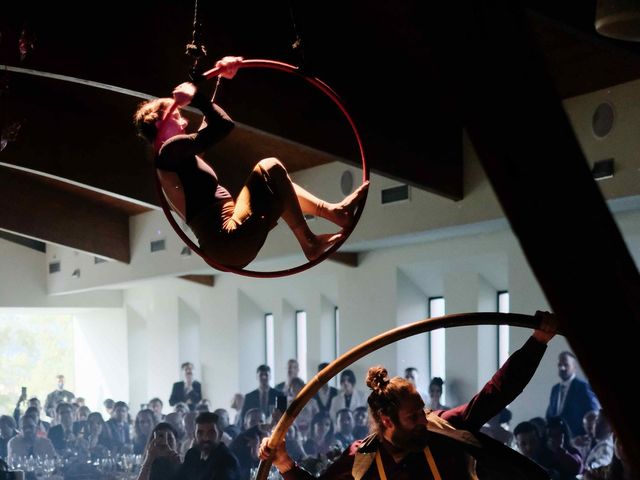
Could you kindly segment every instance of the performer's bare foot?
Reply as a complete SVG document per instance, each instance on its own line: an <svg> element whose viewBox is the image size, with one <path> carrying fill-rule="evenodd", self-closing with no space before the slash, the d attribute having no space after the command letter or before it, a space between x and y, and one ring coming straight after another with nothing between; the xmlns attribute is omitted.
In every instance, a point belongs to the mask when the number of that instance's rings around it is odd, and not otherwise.
<svg viewBox="0 0 640 480"><path fill-rule="evenodd" d="M307 237L305 242L300 244L307 259L311 261L316 259L343 237L341 233L335 234L326 234L314 235Z"/></svg>
<svg viewBox="0 0 640 480"><path fill-rule="evenodd" d="M361 206L369 186L369 181L366 181L342 201L340 203L330 204L328 203L324 205L326 216L322 215L326 218L342 228L352 228L357 209Z"/></svg>

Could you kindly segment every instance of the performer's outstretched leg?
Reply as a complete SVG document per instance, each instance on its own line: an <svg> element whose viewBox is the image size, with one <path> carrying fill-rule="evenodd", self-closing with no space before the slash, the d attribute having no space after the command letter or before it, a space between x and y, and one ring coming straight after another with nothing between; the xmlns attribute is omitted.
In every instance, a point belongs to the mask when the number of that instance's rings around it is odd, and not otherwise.
<svg viewBox="0 0 640 480"><path fill-rule="evenodd" d="M282 217L291 229L299 243L306 257L310 260L316 259L336 242L342 238L342 234L326 234L316 235L311 231L306 222L296 189L283 164L277 158L267 158L259 162L259 167L265 171L270 178L274 193L282 202L283 208Z"/></svg>

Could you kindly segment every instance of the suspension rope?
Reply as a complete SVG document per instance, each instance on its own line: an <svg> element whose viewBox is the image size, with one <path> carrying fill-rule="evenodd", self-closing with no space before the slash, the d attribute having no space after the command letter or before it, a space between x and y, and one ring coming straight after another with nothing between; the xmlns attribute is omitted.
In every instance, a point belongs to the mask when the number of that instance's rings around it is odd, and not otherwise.
<svg viewBox="0 0 640 480"><path fill-rule="evenodd" d="M288 1L289 8L289 12L295 36L295 39L291 46L294 52L298 54L300 58L300 61L298 66L301 71L305 70L306 60L304 48L304 43L301 35L298 29L293 4L293 0Z"/></svg>
<svg viewBox="0 0 640 480"><path fill-rule="evenodd" d="M200 60L207 55L206 48L202 41L202 23L198 15L198 0L195 0L192 39L191 43L187 44L185 53L194 59L190 73L191 80L195 82L197 79L201 79L200 76L203 70Z"/></svg>

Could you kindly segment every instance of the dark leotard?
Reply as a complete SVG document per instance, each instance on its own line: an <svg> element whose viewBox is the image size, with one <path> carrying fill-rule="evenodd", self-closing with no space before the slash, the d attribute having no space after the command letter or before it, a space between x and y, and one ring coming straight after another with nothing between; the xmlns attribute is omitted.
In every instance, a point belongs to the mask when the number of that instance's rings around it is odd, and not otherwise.
<svg viewBox="0 0 640 480"><path fill-rule="evenodd" d="M163 144L156 159L156 168L176 173L181 181L185 198L187 223L198 239L199 246L208 258L224 266L242 268L253 260L264 243L269 230L275 226L282 212L282 204L276 195L268 172L260 165L256 166L249 176L241 193L235 201L230 194L219 182L215 172L201 169L196 156L228 135L234 127L234 123L224 111L197 93L190 104L203 112L207 125L195 134L177 135Z"/></svg>
<svg viewBox="0 0 640 480"><path fill-rule="evenodd" d="M207 125L196 133L175 136L163 144L156 159L156 168L176 173L181 181L185 198L186 210L186 220L189 225L203 210L219 205L220 210L223 203L231 199L229 192L219 184L217 176L212 172L203 170L199 167L196 157L207 149L230 133L234 126L233 120L219 107L213 105L203 96L197 93L190 104L203 112Z"/></svg>

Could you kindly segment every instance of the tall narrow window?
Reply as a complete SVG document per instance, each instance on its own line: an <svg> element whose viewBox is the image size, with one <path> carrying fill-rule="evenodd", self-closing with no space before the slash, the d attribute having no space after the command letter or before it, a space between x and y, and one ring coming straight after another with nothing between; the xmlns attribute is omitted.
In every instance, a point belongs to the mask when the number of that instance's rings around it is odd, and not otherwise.
<svg viewBox="0 0 640 480"><path fill-rule="evenodd" d="M502 366L509 356L509 325L497 325L498 364L498 368ZM499 291L497 294L497 308L499 313L509 313L510 310L509 305L509 295L508 291Z"/></svg>
<svg viewBox="0 0 640 480"><path fill-rule="evenodd" d="M306 311L296 311L296 356L299 366L299 374L305 381L307 373L307 320Z"/></svg>
<svg viewBox="0 0 640 480"><path fill-rule="evenodd" d="M430 378L437 377L445 378L445 329L441 328L430 332L429 337ZM443 316L445 313L445 301L444 297L430 297L428 300L428 314L429 318ZM441 402L445 403L444 393Z"/></svg>
<svg viewBox="0 0 640 480"><path fill-rule="evenodd" d="M339 354L339 333L340 315L339 308L336 306L334 309L334 358L337 358Z"/></svg>
<svg viewBox="0 0 640 480"><path fill-rule="evenodd" d="M265 317L265 348L266 356L265 360L266 364L270 367L272 372L274 371L275 363L275 345L274 324L274 316L270 313L266 313L264 319Z"/></svg>

